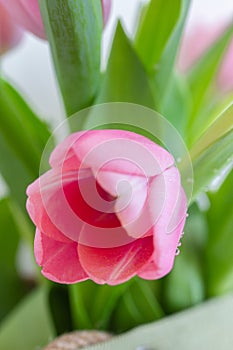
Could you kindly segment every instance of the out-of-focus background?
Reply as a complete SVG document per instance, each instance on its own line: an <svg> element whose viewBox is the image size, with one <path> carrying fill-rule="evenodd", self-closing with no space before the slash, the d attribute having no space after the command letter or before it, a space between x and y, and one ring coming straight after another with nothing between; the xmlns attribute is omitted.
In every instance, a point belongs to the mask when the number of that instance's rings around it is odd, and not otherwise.
<svg viewBox="0 0 233 350"><path fill-rule="evenodd" d="M60 100L49 52L48 44L45 42L36 38L30 34L26 34L22 43L3 58L1 63L1 67L4 73L22 92L26 98L30 101L33 108L37 110L40 114L51 121L54 126L62 119L64 112ZM193 0L188 22L188 27L196 23L209 23L215 25L220 25L233 17L233 0ZM138 7L149 1L146 0L113 0L113 5L111 14L111 18L106 27L103 39L102 58L102 65L105 65L108 50L114 28L116 24L117 18L121 18L128 33L133 33L134 24L136 20L136 15Z"/></svg>

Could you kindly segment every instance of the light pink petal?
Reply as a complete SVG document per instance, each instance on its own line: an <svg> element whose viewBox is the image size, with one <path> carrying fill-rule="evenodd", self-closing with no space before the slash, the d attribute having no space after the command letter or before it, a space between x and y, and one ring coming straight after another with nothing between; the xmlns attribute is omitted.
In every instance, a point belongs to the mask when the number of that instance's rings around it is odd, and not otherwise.
<svg viewBox="0 0 233 350"><path fill-rule="evenodd" d="M173 266L177 248L181 234L182 234L185 223L185 217L180 223L178 227L171 234L175 236L172 238L168 235L163 234L162 242L158 242L158 238L156 241L157 246L154 252L153 259L148 262L138 273L138 276L144 279L149 280L153 280L161 278L168 274L171 270Z"/></svg>
<svg viewBox="0 0 233 350"><path fill-rule="evenodd" d="M180 176L178 170L174 167L173 167L165 171L163 175L165 179L166 189L166 194L163 211L154 227L154 249L153 260L156 267L154 271L153 278L161 278L169 272L173 264L176 251L182 233L186 218L187 205L186 198L180 184ZM154 199L156 198L157 190L152 182L150 192L150 209L153 213ZM150 267L154 264L150 263ZM140 272L141 278L143 276Z"/></svg>
<svg viewBox="0 0 233 350"><path fill-rule="evenodd" d="M11 17L5 9L0 2L0 55L4 53L8 50L12 48L19 43L22 37L22 32L19 27L17 27Z"/></svg>
<svg viewBox="0 0 233 350"><path fill-rule="evenodd" d="M81 163L79 158L75 154L73 149L74 145L85 132L77 132L70 135L62 142L57 145L51 154L49 162L52 168L61 167L66 168L77 169L79 168Z"/></svg>
<svg viewBox="0 0 233 350"><path fill-rule="evenodd" d="M82 167L86 166L91 167L94 171L100 170L104 165L106 169L116 172L135 174L143 174L147 176L153 176L162 172L169 167L174 164L174 160L171 154L164 149L145 137L132 132L121 130L91 130L84 133L73 147L76 154L83 163Z"/></svg>
<svg viewBox="0 0 233 350"><path fill-rule="evenodd" d="M135 276L140 269L149 261L153 252L153 237L145 237L147 238L139 239L124 246L111 249L100 249L88 247L80 244L78 246L78 252L81 264L88 275L92 280L99 284L103 284L106 283L110 285L116 285L124 282Z"/></svg>
<svg viewBox="0 0 233 350"><path fill-rule="evenodd" d="M104 24L106 25L107 22L110 15L111 8L112 2L112 0L102 0L102 6L103 14Z"/></svg>
<svg viewBox="0 0 233 350"><path fill-rule="evenodd" d="M67 168L66 164L73 168L81 167L82 168L91 168L95 173L100 170L104 166L105 170L130 174L148 176L153 176L162 172L166 169L174 164L174 160L171 154L164 149L145 137L128 131L120 130L88 130L86 131L78 132L71 135L55 148L51 156L50 161L51 166L55 168L61 166Z"/></svg>
<svg viewBox="0 0 233 350"><path fill-rule="evenodd" d="M148 179L148 183L143 184L135 191L135 195L132 199L132 201L125 210L118 212L117 214L122 224L126 230L129 235L135 238L151 235L153 231L153 228L156 224L164 208L165 196L165 183L164 178L162 173L152 179ZM153 193L156 194L153 198L153 212L151 209L151 181L153 181ZM138 215L133 216L134 212ZM130 216L131 220L128 219ZM139 202L137 202L137 197ZM135 205L137 210L135 210Z"/></svg>
<svg viewBox="0 0 233 350"><path fill-rule="evenodd" d="M0 0L0 1L5 7L9 14L18 25L27 30L33 33L41 38L45 38L44 30L40 13L39 7L38 0Z"/></svg>
<svg viewBox="0 0 233 350"><path fill-rule="evenodd" d="M106 191L112 195L116 197L114 208L114 212L115 212L122 225L129 235L135 238L143 237L146 232L144 232L140 228L138 220L144 210L145 205L147 198L147 187L148 189L147 181L147 177L139 176L132 174L106 171L104 166L97 174L97 180ZM141 221L145 222L145 216ZM134 224L137 220L136 229Z"/></svg>
<svg viewBox="0 0 233 350"><path fill-rule="evenodd" d="M34 245L34 250L37 264L43 267L42 274L47 278L55 282L61 283L68 284L79 282L88 279L87 275L80 264L77 249L77 243L73 242L68 243L60 242L53 240L37 230L36 233Z"/></svg>

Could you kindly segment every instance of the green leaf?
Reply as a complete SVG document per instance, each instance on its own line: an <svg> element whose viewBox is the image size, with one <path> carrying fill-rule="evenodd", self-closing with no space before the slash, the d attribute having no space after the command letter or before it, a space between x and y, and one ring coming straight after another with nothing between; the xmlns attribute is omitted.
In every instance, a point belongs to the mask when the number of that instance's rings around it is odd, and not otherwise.
<svg viewBox="0 0 233 350"><path fill-rule="evenodd" d="M137 278L135 278L129 289L125 292L119 302L116 306L112 321L112 329L116 332L121 332L145 323L151 322L159 319L165 315L157 299L154 286L158 281L147 281Z"/></svg>
<svg viewBox="0 0 233 350"><path fill-rule="evenodd" d="M209 236L209 241L206 250L206 263L205 261L206 268L207 290L209 296L215 296L233 291L233 257L232 253L233 239L232 235L233 219L233 208L232 204L233 192L233 169L217 193L209 193L209 196L211 205L207 215L210 233Z"/></svg>
<svg viewBox="0 0 233 350"><path fill-rule="evenodd" d="M187 115L189 115L191 104L191 98L188 87L185 80L182 77L175 73L170 85L168 89L168 93L166 94L161 107L161 114L167 118L175 127L182 136L185 141L186 138L187 130Z"/></svg>
<svg viewBox="0 0 233 350"><path fill-rule="evenodd" d="M126 35L119 21L118 23L110 55L106 72L100 93L97 99L97 103L112 102L127 102L140 104L149 107L154 107L153 97L145 70L133 48L132 44Z"/></svg>
<svg viewBox="0 0 233 350"><path fill-rule="evenodd" d="M16 199L20 206L24 206L26 197L25 192L27 185L37 177L42 152L49 135L48 127L40 120L36 116L15 89L6 82L0 79L0 156L1 154L0 170L10 190L12 196Z"/></svg>
<svg viewBox="0 0 233 350"><path fill-rule="evenodd" d="M90 308L92 308L93 302L93 295L95 295L97 285L93 282L88 280L80 283L69 286L70 300L73 323L75 329L94 329L93 324L91 318L91 313Z"/></svg>
<svg viewBox="0 0 233 350"><path fill-rule="evenodd" d="M48 343L55 335L53 326L48 309L47 294L47 290L43 288L39 288L28 296L8 317L1 325L0 330L0 348L6 350L30 350L42 347Z"/></svg>
<svg viewBox="0 0 233 350"><path fill-rule="evenodd" d="M203 129L209 122L208 118L205 118L201 112L201 111L205 106L206 103L209 104L209 99L213 99L213 96L207 96L207 94L214 81L216 78L216 74L226 49L229 43L232 38L233 32L233 22L229 27L223 34L205 54L199 60L193 67L189 73L187 78L192 96L192 108L189 120L189 144L192 144L198 137Z"/></svg>
<svg viewBox="0 0 233 350"><path fill-rule="evenodd" d="M80 329L103 329L105 330L110 328L110 321L114 310L117 304L118 299L122 296L131 283L131 281L118 286L98 285L93 282L88 280L84 282L69 286L71 307L73 318L74 327ZM95 295L94 301L93 299L93 295Z"/></svg>
<svg viewBox="0 0 233 350"><path fill-rule="evenodd" d="M233 139L233 104L229 108L222 113L193 146L190 151L191 158L193 163L194 175L194 179L193 200L199 192L208 190L208 187L211 182L217 175L227 164L232 159Z"/></svg>
<svg viewBox="0 0 233 350"><path fill-rule="evenodd" d="M117 303L119 299L126 291L130 287L131 281L128 282L117 286L111 286L107 285L99 286L96 292L96 296L94 304L93 302L93 307L91 311L91 315L95 329L105 329L109 328L110 322L112 315L113 311L116 307Z"/></svg>
<svg viewBox="0 0 233 350"><path fill-rule="evenodd" d="M168 88L170 83L173 76L172 74L176 60L176 58L180 43L183 32L189 9L191 1L189 0L182 0L179 16L177 20L176 24L163 51L161 58L157 65L157 68L155 72L155 84L154 88L156 101L156 107L159 112L165 96L168 92ZM169 11L173 11L173 6L172 4Z"/></svg>
<svg viewBox="0 0 233 350"><path fill-rule="evenodd" d="M39 2L44 23L52 54L59 84L68 116L92 104L98 90L100 81L100 50L101 36L103 24L101 3L100 0L40 0Z"/></svg>
<svg viewBox="0 0 233 350"><path fill-rule="evenodd" d="M0 266L1 276L0 299L0 320L7 315L7 314L20 300L28 291L27 287L20 278L17 272L16 265L16 257L18 249L20 234L11 211L9 198L5 198L0 200L0 220L1 224L0 237Z"/></svg>
<svg viewBox="0 0 233 350"><path fill-rule="evenodd" d="M143 16L143 20L141 21L136 35L135 42L135 47L136 51L141 59L148 72L153 71L156 65L159 61L170 36L180 14L181 0L168 0L164 2L163 0L151 0L146 10L146 12Z"/></svg>
<svg viewBox="0 0 233 350"><path fill-rule="evenodd" d="M70 303L69 292L67 286L59 284L46 281L50 287L49 292L48 298L49 304L49 308L51 316L57 336L58 335L70 332L73 330L72 320L70 307Z"/></svg>

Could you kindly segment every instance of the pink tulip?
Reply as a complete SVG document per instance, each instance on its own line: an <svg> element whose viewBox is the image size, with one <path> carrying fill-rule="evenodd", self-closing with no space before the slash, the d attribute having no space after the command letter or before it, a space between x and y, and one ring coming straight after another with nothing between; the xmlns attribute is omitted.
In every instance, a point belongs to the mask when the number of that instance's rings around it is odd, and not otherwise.
<svg viewBox="0 0 233 350"><path fill-rule="evenodd" d="M22 36L22 33L20 29L16 26L12 20L12 19L8 14L4 7L3 7L0 2L0 55L4 53L18 44Z"/></svg>
<svg viewBox="0 0 233 350"><path fill-rule="evenodd" d="M39 7L38 0L0 0L0 5L4 6L5 10L3 11L7 11L9 15L15 23L24 29L29 31L41 38L45 39L45 34L42 20ZM102 0L103 13L104 21L105 25L110 15L111 4L111 0Z"/></svg>
<svg viewBox="0 0 233 350"><path fill-rule="evenodd" d="M12 17L13 21L26 30L31 32L41 38L45 38L45 35L42 21L39 8L38 0L0 0L0 2L5 8L8 12L10 17Z"/></svg>
<svg viewBox="0 0 233 350"><path fill-rule="evenodd" d="M206 25L202 24L197 26L189 31L185 34L183 40L178 58L178 67L181 72L187 72L198 60L214 42L219 36L222 32L223 26L213 27ZM225 53L217 75L216 80L217 84L221 91L227 92L233 89L233 71L232 67L233 63L233 40L232 40Z"/></svg>
<svg viewBox="0 0 233 350"><path fill-rule="evenodd" d="M43 267L42 273L49 279L61 283L75 283L89 278L99 284L117 285L124 282L137 275L145 279L157 279L167 274L172 268L178 244L185 224L187 207L186 198L181 184L179 172L175 166L173 157L164 149L145 137L131 132L118 130L98 130L73 133L54 149L50 157L51 169L29 186L27 190L27 209L32 220L36 226L35 253L37 264Z"/></svg>

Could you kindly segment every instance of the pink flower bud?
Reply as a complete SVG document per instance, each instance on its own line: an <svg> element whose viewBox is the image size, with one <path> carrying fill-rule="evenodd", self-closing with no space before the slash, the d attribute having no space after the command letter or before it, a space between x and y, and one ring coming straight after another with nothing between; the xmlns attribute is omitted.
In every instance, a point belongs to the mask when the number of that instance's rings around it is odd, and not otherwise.
<svg viewBox="0 0 233 350"><path fill-rule="evenodd" d="M4 7L3 7L0 2L0 55L4 53L18 44L22 36L22 33L20 29L14 23L12 19L8 14Z"/></svg>
<svg viewBox="0 0 233 350"><path fill-rule="evenodd" d="M186 198L181 184L179 170L175 167L173 157L164 149L145 137L131 132L119 130L98 130L73 133L54 149L50 158L51 169L29 186L27 190L27 209L32 220L36 226L35 253L37 264L43 267L42 272L47 278L60 283L75 283L83 280L90 279L100 284L116 285L124 282L137 275L145 279L156 279L164 276L171 270L186 218L187 205Z"/></svg>

